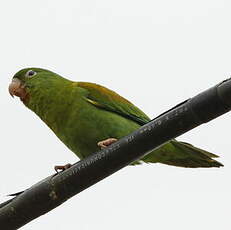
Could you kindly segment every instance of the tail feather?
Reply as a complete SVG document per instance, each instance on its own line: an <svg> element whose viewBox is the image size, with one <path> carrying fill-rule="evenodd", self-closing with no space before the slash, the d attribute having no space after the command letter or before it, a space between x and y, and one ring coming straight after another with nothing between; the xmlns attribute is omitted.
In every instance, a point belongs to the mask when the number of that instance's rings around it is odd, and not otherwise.
<svg viewBox="0 0 231 230"><path fill-rule="evenodd" d="M194 146L191 144L184 142L176 142L182 144L185 146L186 146L194 151L195 150L201 152L211 158L219 158L219 156L214 154L207 151Z"/></svg>
<svg viewBox="0 0 231 230"><path fill-rule="evenodd" d="M157 162L170 165L182 167L196 168L201 167L220 167L224 165L213 159L219 157L219 156L201 149L193 146L193 145L183 142L179 142L175 140L171 140L171 141L159 148L159 149L155 150L146 156L141 160L145 162L146 163L157 163Z"/></svg>

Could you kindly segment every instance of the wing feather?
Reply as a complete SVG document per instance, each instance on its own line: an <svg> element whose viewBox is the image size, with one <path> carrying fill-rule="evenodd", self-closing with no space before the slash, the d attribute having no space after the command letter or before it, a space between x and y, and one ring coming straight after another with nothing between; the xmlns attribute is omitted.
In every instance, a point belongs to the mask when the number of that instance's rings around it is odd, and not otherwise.
<svg viewBox="0 0 231 230"><path fill-rule="evenodd" d="M82 82L78 82L78 87L84 88L88 92L86 96L86 100L93 105L102 109L104 109L108 111L116 113L141 125L143 125L150 121L150 118L143 112L137 107L129 101L122 97L118 94L115 92L97 84L91 83Z"/></svg>

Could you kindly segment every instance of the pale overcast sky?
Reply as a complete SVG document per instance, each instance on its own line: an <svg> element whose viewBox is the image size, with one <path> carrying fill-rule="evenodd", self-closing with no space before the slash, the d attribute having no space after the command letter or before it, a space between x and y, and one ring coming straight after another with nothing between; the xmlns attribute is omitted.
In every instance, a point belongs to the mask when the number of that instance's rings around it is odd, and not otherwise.
<svg viewBox="0 0 231 230"><path fill-rule="evenodd" d="M30 66L47 68L73 80L95 82L113 89L137 105L151 117L155 116L178 103L220 82L231 75L231 13L231 3L227 0L161 0L120 0L74 1L42 0L38 1L24 0L9 0L0 2L0 22L1 26L0 47L1 66L0 71L1 134L0 157L0 202L6 200L6 194L13 193L24 189L53 173L53 165L65 163L72 163L78 160L75 155L66 148L37 116L26 108L18 99L12 99L8 93L8 86L14 73L22 68ZM23 230L57 229L108 230L127 229L164 230L168 229L187 230L204 229L215 230L219 229L227 230L231 228L230 218L231 208L231 165L230 138L231 112L178 138L220 155L220 161L226 166L218 169L186 169L157 164L127 167L76 196L58 208L22 227Z"/></svg>

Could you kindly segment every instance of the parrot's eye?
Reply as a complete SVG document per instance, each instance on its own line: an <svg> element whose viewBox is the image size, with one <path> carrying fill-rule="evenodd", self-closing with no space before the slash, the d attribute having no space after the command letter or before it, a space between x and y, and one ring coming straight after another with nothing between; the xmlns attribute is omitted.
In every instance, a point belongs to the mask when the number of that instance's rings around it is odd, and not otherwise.
<svg viewBox="0 0 231 230"><path fill-rule="evenodd" d="M37 74L35 71L31 70L27 71L27 72L25 76L29 78L30 78Z"/></svg>

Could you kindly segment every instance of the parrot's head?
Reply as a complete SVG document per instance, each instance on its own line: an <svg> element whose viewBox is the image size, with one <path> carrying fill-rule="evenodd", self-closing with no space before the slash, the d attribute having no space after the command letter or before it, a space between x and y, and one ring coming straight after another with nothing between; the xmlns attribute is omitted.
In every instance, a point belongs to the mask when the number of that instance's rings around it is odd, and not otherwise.
<svg viewBox="0 0 231 230"><path fill-rule="evenodd" d="M28 101L31 95L30 94L31 92L36 91L42 90L46 84L47 87L48 86L50 81L55 78L60 78L60 76L48 70L43 69L39 68L26 68L17 72L13 77L12 81L9 86L9 92L11 96L15 96L19 97L25 104Z"/></svg>

